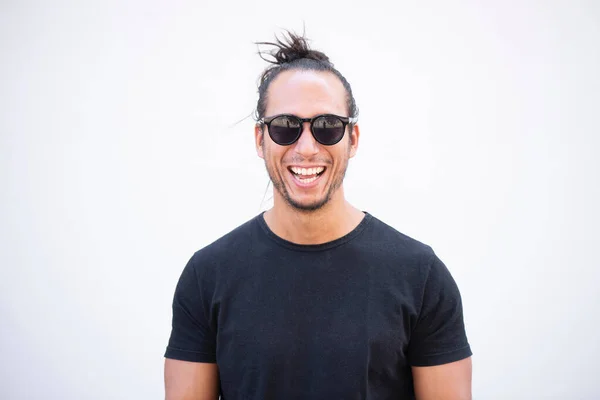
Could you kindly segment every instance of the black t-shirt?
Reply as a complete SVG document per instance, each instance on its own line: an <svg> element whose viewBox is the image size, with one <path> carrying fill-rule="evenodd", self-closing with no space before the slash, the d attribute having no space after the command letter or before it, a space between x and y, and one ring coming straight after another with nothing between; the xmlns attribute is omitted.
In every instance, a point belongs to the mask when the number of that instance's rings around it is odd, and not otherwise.
<svg viewBox="0 0 600 400"><path fill-rule="evenodd" d="M414 399L411 366L432 366L464 359L472 355L465 333L461 300L458 288L448 270L429 247L397 231L366 212L365 217L352 232L336 240L322 245L298 245L278 237L270 230L261 214L194 254L183 271L174 295L172 330L165 357L184 361L218 363L222 400L317 399Z"/></svg>

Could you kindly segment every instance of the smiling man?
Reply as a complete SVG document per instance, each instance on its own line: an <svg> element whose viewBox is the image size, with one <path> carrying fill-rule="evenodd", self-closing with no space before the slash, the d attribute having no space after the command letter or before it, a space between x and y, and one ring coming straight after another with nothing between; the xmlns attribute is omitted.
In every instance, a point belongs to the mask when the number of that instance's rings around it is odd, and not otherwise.
<svg viewBox="0 0 600 400"><path fill-rule="evenodd" d="M353 207L344 197L343 180L349 161L356 153L360 137L356 105L349 83L322 52L311 50L304 38L290 33L286 40L263 44L273 45L271 66L265 70L260 81L255 132L257 154L263 159L274 188L274 206L193 255L181 275L174 295L172 331L165 355L165 383L167 399L261 399L391 399L446 400L471 399L471 350L466 336L459 290L447 268L430 247L402 234L370 214Z"/></svg>

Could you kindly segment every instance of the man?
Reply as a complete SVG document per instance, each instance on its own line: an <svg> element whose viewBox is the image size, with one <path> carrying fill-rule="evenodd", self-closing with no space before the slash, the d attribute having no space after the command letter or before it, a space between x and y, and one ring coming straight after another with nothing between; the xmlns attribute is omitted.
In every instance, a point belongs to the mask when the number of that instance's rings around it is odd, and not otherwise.
<svg viewBox="0 0 600 400"><path fill-rule="evenodd" d="M237 399L391 399L448 400L471 398L471 352L464 329L460 293L448 270L428 246L406 236L345 201L343 180L349 159L357 152L360 133L356 120L357 111L350 85L323 53L309 49L304 38L290 33L286 41L274 42L273 65L265 71L260 82L255 133L257 155L263 159L274 188L274 206L208 246L196 252L184 269L176 289L173 305L173 328L165 356L166 399L230 400Z"/></svg>

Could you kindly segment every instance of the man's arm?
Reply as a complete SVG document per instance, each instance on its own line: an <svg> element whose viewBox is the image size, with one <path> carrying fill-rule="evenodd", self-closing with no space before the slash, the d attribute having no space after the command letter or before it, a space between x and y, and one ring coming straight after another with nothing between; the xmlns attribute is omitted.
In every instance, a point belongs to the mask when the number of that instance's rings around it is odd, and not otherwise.
<svg viewBox="0 0 600 400"><path fill-rule="evenodd" d="M427 367L412 367L415 394L417 400L472 400L471 388L472 374L472 361L470 356L468 358L458 361L440 365Z"/></svg>
<svg viewBox="0 0 600 400"><path fill-rule="evenodd" d="M215 400L219 399L220 385L218 367L216 363L216 327L210 317L210 294L214 290L210 277L207 279L206 269L207 261L202 261L200 252L196 252L187 264L182 273L177 284L173 300L173 306L172 329L165 355L164 374L166 400Z"/></svg>
<svg viewBox="0 0 600 400"><path fill-rule="evenodd" d="M190 362L166 358L164 371L165 387L165 396L166 400L218 400L219 396L219 381L217 364L213 363Z"/></svg>

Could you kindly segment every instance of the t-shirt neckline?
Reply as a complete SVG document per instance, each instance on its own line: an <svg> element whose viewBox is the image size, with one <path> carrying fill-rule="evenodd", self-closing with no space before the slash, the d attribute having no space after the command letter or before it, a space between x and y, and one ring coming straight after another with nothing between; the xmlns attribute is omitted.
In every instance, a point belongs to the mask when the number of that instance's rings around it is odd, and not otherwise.
<svg viewBox="0 0 600 400"><path fill-rule="evenodd" d="M282 238L274 233L267 224L264 218L265 210L256 217L256 218L260 226L267 237L281 246L297 251L321 251L330 249L341 245L355 238L365 229L372 219L372 215L365 211L362 211L365 215L358 225L353 230L341 237L325 243L317 244L300 244L292 242Z"/></svg>

